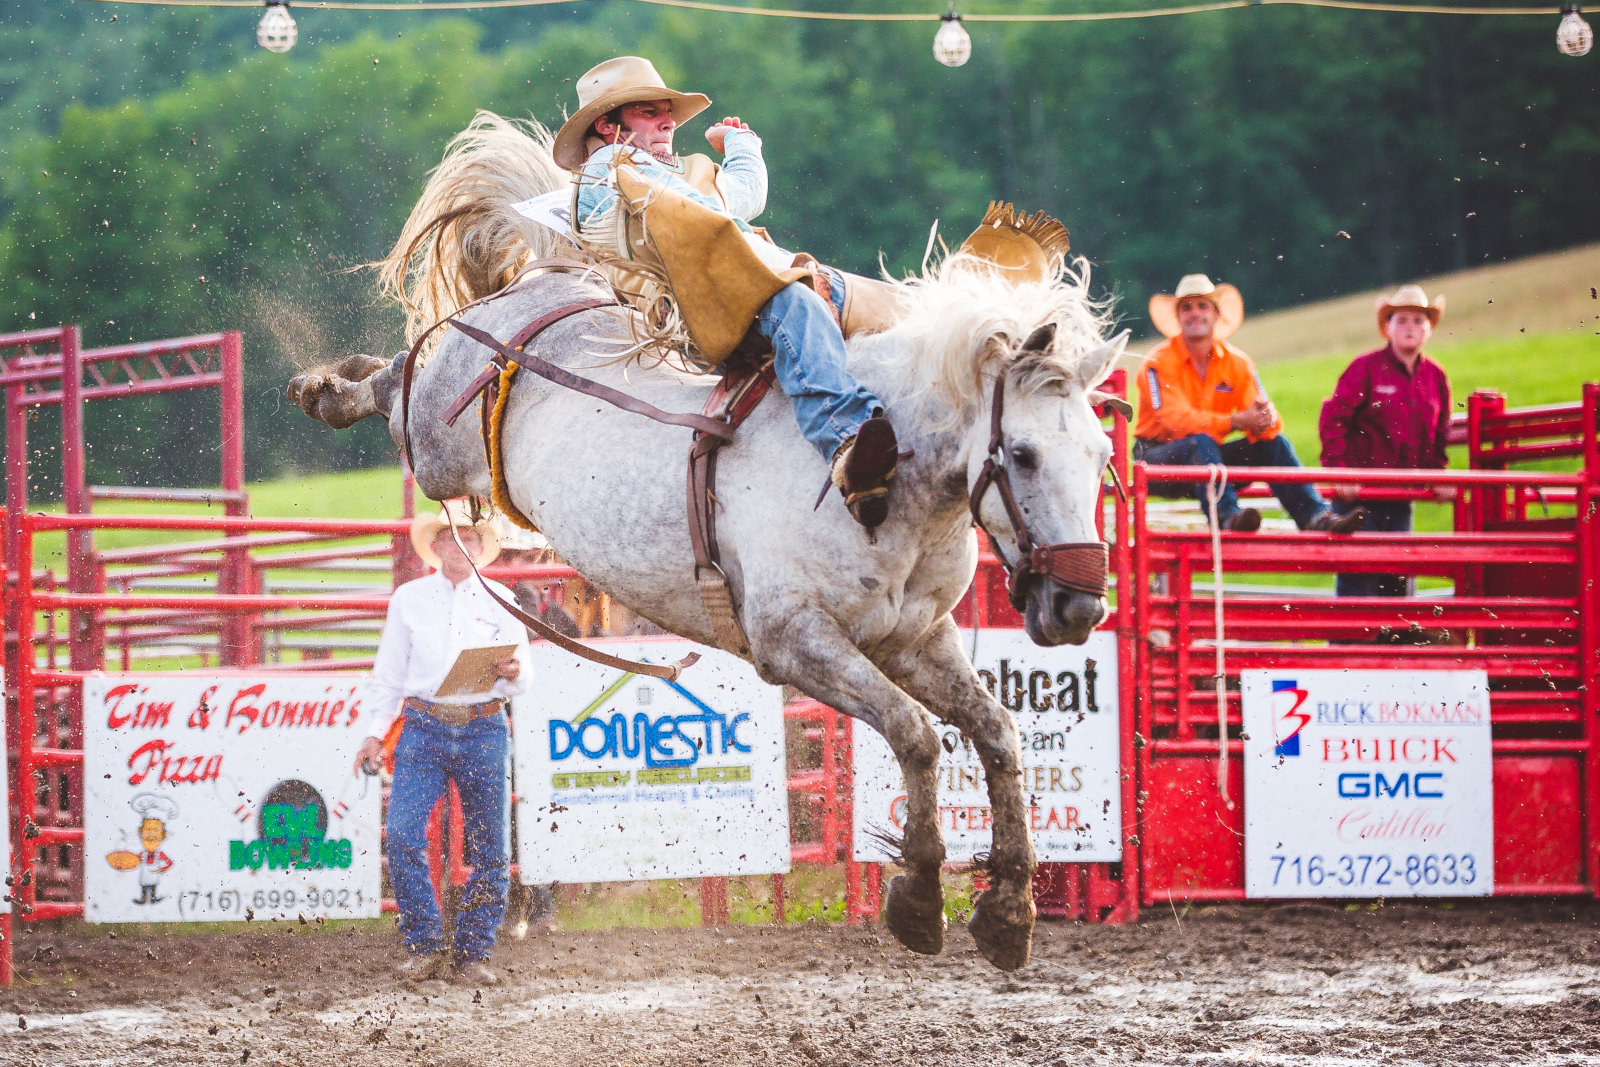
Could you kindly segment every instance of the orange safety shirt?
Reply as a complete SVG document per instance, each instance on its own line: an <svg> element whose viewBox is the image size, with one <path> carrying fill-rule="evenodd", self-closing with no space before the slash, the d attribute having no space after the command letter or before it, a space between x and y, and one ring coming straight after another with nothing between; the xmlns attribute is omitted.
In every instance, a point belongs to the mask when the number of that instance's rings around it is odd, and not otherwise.
<svg viewBox="0 0 1600 1067"><path fill-rule="evenodd" d="M1138 378L1139 409L1135 433L1139 439L1160 444L1203 432L1221 444L1230 434L1230 417L1266 397L1252 361L1247 355L1216 340L1203 381L1197 373L1182 336L1169 339L1145 356ZM1282 430L1281 415L1265 433L1248 435L1252 441L1275 438Z"/></svg>

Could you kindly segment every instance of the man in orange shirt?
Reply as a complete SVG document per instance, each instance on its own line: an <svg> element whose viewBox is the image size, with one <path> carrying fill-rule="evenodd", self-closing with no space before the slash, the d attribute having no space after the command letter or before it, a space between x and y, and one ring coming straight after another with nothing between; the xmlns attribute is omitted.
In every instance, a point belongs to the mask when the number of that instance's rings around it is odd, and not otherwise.
<svg viewBox="0 0 1600 1067"><path fill-rule="evenodd" d="M1243 322L1242 296L1234 285L1214 285L1205 274L1191 274L1182 278L1174 294L1152 296L1149 306L1151 320L1168 340L1146 355L1138 379L1139 407L1134 458L1151 464L1297 467L1301 465L1248 355L1223 343ZM1360 509L1336 516L1312 485L1300 483L1270 483L1272 491L1300 529L1345 534L1360 528L1366 514ZM1255 508L1241 508L1231 482L1217 500L1217 520L1226 531L1253 532L1260 527L1261 515ZM1204 510L1210 508L1205 482L1190 485ZM1228 436L1237 431L1246 436L1229 441Z"/></svg>

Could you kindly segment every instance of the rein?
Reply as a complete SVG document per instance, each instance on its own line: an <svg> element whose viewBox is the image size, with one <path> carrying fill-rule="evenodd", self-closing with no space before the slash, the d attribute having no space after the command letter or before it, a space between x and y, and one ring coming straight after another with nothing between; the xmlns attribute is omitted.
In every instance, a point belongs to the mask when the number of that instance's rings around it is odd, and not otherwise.
<svg viewBox="0 0 1600 1067"><path fill-rule="evenodd" d="M453 540L462 552L483 589L499 606L517 620L557 646L581 658L613 668L675 682L682 671L699 660L700 654L696 652L689 653L676 662L662 665L634 661L611 655L572 639L499 595L487 582L472 556L461 542L453 514L446 508L446 517L449 522Z"/></svg>
<svg viewBox="0 0 1600 1067"><path fill-rule="evenodd" d="M1003 447L1003 422L1005 375L1003 371L996 376L991 413L991 435L986 459L969 497L969 508L974 522L987 533L980 514L981 502L991 487L997 490L1017 539L1018 560L1014 566L996 551L1008 575L1009 598L1014 608L1021 612L1028 578L1035 575L1075 591L1098 597L1104 597L1107 591L1108 547L1104 542L1037 544L1012 490Z"/></svg>

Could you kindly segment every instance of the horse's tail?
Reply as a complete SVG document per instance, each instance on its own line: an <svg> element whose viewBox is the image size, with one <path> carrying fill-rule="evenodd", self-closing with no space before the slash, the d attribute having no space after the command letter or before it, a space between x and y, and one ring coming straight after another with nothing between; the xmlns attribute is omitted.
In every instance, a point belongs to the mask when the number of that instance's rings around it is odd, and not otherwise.
<svg viewBox="0 0 1600 1067"><path fill-rule="evenodd" d="M388 256L371 265L379 271L379 291L397 300L406 313L408 341L457 308L501 289L531 259L573 252L558 234L513 210L512 204L558 189L571 179L551 158L552 132L534 120L509 120L487 111L478 111L470 125L451 140Z"/></svg>

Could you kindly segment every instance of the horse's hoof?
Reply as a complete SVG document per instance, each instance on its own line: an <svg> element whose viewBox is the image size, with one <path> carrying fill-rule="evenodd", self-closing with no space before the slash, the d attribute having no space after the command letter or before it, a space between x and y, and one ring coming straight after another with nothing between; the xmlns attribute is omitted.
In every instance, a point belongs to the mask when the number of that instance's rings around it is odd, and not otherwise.
<svg viewBox="0 0 1600 1067"><path fill-rule="evenodd" d="M936 955L943 951L946 926L942 890L936 877L926 882L908 875L899 875L890 880L883 911L885 924L896 939L911 951L927 955Z"/></svg>
<svg viewBox="0 0 1600 1067"><path fill-rule="evenodd" d="M1014 971L1029 961L1036 911L1030 891L1012 892L991 888L979 895L967 925L977 947L983 956L1001 971Z"/></svg>

